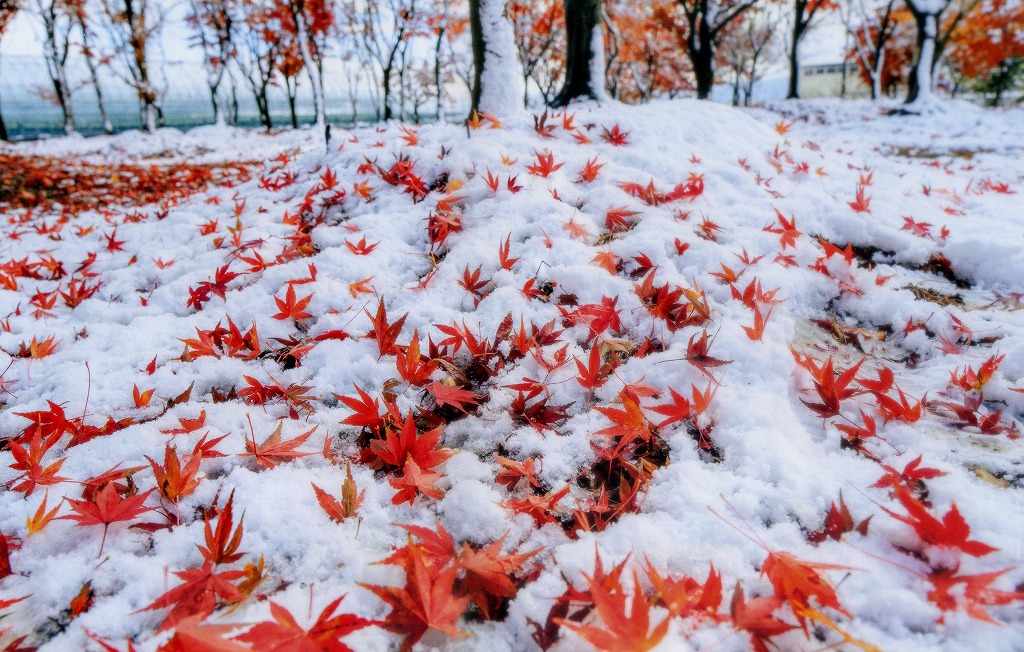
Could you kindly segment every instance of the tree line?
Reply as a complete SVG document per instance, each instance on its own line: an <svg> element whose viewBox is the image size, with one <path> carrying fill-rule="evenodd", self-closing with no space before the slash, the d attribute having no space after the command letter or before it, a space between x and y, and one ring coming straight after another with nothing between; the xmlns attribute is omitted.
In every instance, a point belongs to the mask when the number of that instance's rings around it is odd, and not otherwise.
<svg viewBox="0 0 1024 652"><path fill-rule="evenodd" d="M314 123L325 128L324 62L336 57L352 114L358 115L361 101L369 102L377 119L420 120L426 116L441 118L460 84L471 99L473 109L498 115L523 106L531 98L557 108L579 97L639 102L685 94L707 99L716 83L731 84L734 104L749 103L755 85L767 67L786 57L789 63L788 97L800 96L800 44L826 13L838 15L846 29L847 55L875 99L904 89L911 110L931 100L940 72L952 94L966 90L983 93L998 105L1024 76L1024 10L1020 0L492 0L187 0L190 46L200 49L215 123L237 122L241 94L251 95L263 126L271 128L270 89L282 89L287 98L292 126L298 126L297 99L299 84L307 86L313 99ZM164 89L155 52L167 9L161 0L0 0L0 39L18 11L27 12L41 30L49 82L43 94L60 109L66 133L76 131L72 94L87 88L93 93L107 132L111 131L99 72L105 68L130 87L138 99L140 127L152 131L162 123ZM69 59L84 61L88 79L69 79ZM0 114L0 139L8 137Z"/></svg>

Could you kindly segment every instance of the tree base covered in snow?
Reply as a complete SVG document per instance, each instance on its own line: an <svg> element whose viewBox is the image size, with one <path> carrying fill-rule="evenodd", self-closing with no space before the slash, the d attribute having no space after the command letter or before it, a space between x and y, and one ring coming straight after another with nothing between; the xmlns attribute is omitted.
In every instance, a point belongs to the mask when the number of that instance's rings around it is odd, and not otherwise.
<svg viewBox="0 0 1024 652"><path fill-rule="evenodd" d="M1024 228L1016 194L1024 185L1024 113L969 110L914 117L883 117L868 103L797 102L746 112L684 99L639 107L582 105L554 115L417 127L396 124L333 134L330 154L311 130L269 136L219 129L45 141L0 149L21 163L44 154L103 179L101 205L13 193L5 198L0 277L2 476L0 521L11 569L0 580L3 639L45 649L190 650L399 648L468 650L687 649L1014 649L1024 647L1020 586L1024 579L1021 420L1024 416ZM140 205L130 166L164 166L188 178L152 204ZM188 177L189 165L227 163L210 177ZM48 187L71 173L56 164Z"/></svg>

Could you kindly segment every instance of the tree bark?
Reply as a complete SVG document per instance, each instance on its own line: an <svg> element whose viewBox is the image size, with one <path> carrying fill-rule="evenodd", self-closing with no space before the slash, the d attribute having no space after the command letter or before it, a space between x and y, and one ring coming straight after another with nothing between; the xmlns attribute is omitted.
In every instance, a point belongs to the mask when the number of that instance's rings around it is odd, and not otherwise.
<svg viewBox="0 0 1024 652"><path fill-rule="evenodd" d="M469 0L470 18L471 44L474 72L471 93L471 110L474 112L478 111L480 102L482 73L485 62L485 48L481 12L481 0Z"/></svg>
<svg viewBox="0 0 1024 652"><path fill-rule="evenodd" d="M326 133L325 101L323 88L315 60L310 49L308 29L304 7L304 0L292 0L290 8L296 29L296 36L301 57L311 82L317 131Z"/></svg>
<svg viewBox="0 0 1024 652"><path fill-rule="evenodd" d="M791 33L791 37L789 57L789 78L787 95L787 99L799 99L799 76L800 72L799 55L799 44L807 25L803 18L803 13L807 4L802 0L795 0L794 7L793 28Z"/></svg>
<svg viewBox="0 0 1024 652"><path fill-rule="evenodd" d="M601 99L605 96L603 47L596 47L600 38L601 0L564 0L567 43L564 86L550 104L554 108L564 107L577 98Z"/></svg>
<svg viewBox="0 0 1024 652"><path fill-rule="evenodd" d="M695 78L697 99L707 99L710 95L713 87L714 77L713 46L709 28L705 20L699 20L693 25L687 37L688 43L688 55L691 61Z"/></svg>
<svg viewBox="0 0 1024 652"><path fill-rule="evenodd" d="M474 69L474 74L471 94L472 110L499 116L509 116L522 110L523 82L522 67L517 56L514 32L505 14L505 0L470 0L470 22Z"/></svg>
<svg viewBox="0 0 1024 652"><path fill-rule="evenodd" d="M45 56L49 75L55 91L55 98L62 113L63 121L63 129L66 134L75 133L76 128L71 99L71 91L67 80L66 63L69 52L69 36L70 26L66 26L67 32L63 28L58 28L58 22L61 18L56 0L50 0L48 5L42 0L37 0L36 6L39 12L39 16L43 23L45 35Z"/></svg>
<svg viewBox="0 0 1024 652"><path fill-rule="evenodd" d="M0 102L0 141L8 141L9 137L5 122L4 123L2 112L2 102Z"/></svg>
<svg viewBox="0 0 1024 652"><path fill-rule="evenodd" d="M292 127L294 129L298 129L297 108L297 80L291 80L286 77L285 83Z"/></svg>
<svg viewBox="0 0 1024 652"><path fill-rule="evenodd" d="M395 43L391 49L385 66L382 71L382 82L384 113L384 120L389 120L393 118L394 114L390 100L392 93L391 77L394 70L395 59L404 34L405 29L404 25L399 29Z"/></svg>
<svg viewBox="0 0 1024 652"><path fill-rule="evenodd" d="M931 94L932 89L934 64L937 55L936 48L937 29L939 14L922 12L916 8L912 1L906 4L913 15L917 29L916 34L916 59L910 71L906 104L911 104Z"/></svg>
<svg viewBox="0 0 1024 652"><path fill-rule="evenodd" d="M106 109L103 94L102 87L99 79L98 70L89 41L89 32L88 28L84 22L81 23L82 35L82 52L86 62L90 75L90 79L96 94L98 107L104 131L108 135L113 134L113 126Z"/></svg>

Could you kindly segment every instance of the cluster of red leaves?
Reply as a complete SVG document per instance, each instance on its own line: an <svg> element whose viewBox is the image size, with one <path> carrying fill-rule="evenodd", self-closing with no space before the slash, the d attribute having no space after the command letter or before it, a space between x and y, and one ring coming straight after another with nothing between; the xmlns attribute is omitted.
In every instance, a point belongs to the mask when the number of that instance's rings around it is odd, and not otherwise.
<svg viewBox="0 0 1024 652"><path fill-rule="evenodd" d="M530 577L523 565L541 549L522 553L502 554L505 537L482 547L465 542L459 550L448 531L438 522L436 531L420 526L406 525L400 526L409 532L408 544L379 563L400 566L406 571L405 584L402 588L361 584L377 595L392 608L380 626L403 637L401 650L411 650L429 629L453 636L461 635L456 622L472 604L480 618L489 620L501 617L508 602Z"/></svg>
<svg viewBox="0 0 1024 652"><path fill-rule="evenodd" d="M0 152L0 166L5 172L0 182L0 206L31 211L49 212L59 205L62 216L74 216L89 210L106 209L111 206L128 205L164 204L176 202L214 183L222 185L240 183L248 180L251 163L235 163L227 165L179 163L172 165L148 165L119 163L112 165L99 165L65 157L60 158Z"/></svg>
<svg viewBox="0 0 1024 652"><path fill-rule="evenodd" d="M634 293L656 326L644 340L625 327L618 295L583 304L548 278L531 277L520 292L530 301L553 302L562 317L539 326L508 314L490 338L461 323L432 325L442 335L401 337L407 316L390 319L383 296L365 315L378 354L395 372L381 388L336 398L353 412L341 423L359 429L356 454L346 461L340 500L313 484L316 499L330 520L340 523L356 516L362 502L349 462L368 466L393 487L392 503L428 503L444 496L442 465L457 452L442 445L444 426L481 408L497 390L516 392L507 410L514 421L554 435L569 416L569 405L555 405L548 385L575 380L590 403L624 360L663 349L653 332L663 324L670 334L693 326L684 361L709 379L705 389L661 392L640 382L624 385L610 404L592 406L610 424L593 432L594 458L563 488L544 483L542 457L492 455L499 469L494 481L510 492L501 506L542 526L561 528L570 538L602 531L625 514L639 512L655 471L668 463L668 437L685 429L705 461L719 461L710 410L725 360L712 355L712 303L695 281L688 288L665 280L646 252L621 259L607 246L591 261L609 273L632 280ZM203 564L173 573L182 581L142 610L168 610L159 628L176 630L162 649L347 650L341 637L376 624L403 637L402 649L409 649L430 630L456 636L459 618L501 619L517 590L536 576L526 565L539 551L503 553L505 538L483 545L456 541L439 523L436 531L405 524L409 543L382 562L404 568L404 586L365 586L392 608L379 624L338 610L342 597L330 603L307 629L282 605L270 602L271 619L228 637L228 628L201 623L218 609L239 605L263 582L263 559L243 565L241 518L235 526L232 496L224 506L201 507L204 526ZM816 622L866 650L821 611L827 609L849 617L824 573L845 567L804 561L787 552L769 550L760 570L772 587L772 595L747 599L738 582L725 614L721 577L712 566L706 579L662 577L650 563L624 584L625 561L606 574L599 559L583 590L571 586L556 600L544 625L533 623L535 640L544 650L557 642L562 627L601 649L649 649L663 640L674 617L689 627L730 622L759 652L768 650L777 635ZM953 373L943 401L910 400L884 365L875 379L858 377L863 361L837 373L831 356L823 363L794 352L798 365L811 375L815 397L803 404L844 434L843 445L877 461L868 444L889 421L917 422L924 408L986 434L1016 434L984 405L983 389L999 368L1001 356ZM875 488L889 488L902 511L882 510L912 529L920 544L905 551L928 564L929 599L944 611L962 608L973 617L991 620L985 606L1008 604L1024 596L990 586L1006 571L969 575L959 573L961 555L982 557L995 549L975 538L955 503L942 515L928 504L925 481L942 475L917 458L900 472L888 466ZM166 523L135 523L144 531L175 527L189 520L177 507L203 483L203 463L220 455L206 432L190 451L167 443L148 460L156 486L141 492L132 476L144 467L116 469L86 481L81 499L68 499L69 519L81 526L102 526L101 554L109 528L157 510ZM243 240L245 199L235 198L225 236L216 217L199 228L228 257L208 278L190 290L187 306L199 311L271 267L316 253L311 233L347 195L337 174L328 167L281 220L288 232L282 249L268 254L263 239ZM316 267L309 264L309 277L286 280L271 317L294 332L261 344L255 323L244 333L230 319L185 340L181 363L203 358L274 361L285 370L300 366L304 355L322 341L349 338L343 330L311 335L319 308L299 286L318 280ZM154 415L87 426L84 417L68 420L60 406L21 415L33 424L8 441L19 475L8 487L25 493L64 482L57 443L70 434L70 447L159 416L188 398L188 389ZM432 182L414 173L416 161L401 153L388 169L366 158L350 200L374 201L368 178L375 175L419 203L438 191L437 204L425 224L432 269L414 289L424 289L442 264L449 237L463 230L461 184L442 174ZM19 280L67 282L27 298L36 320L53 315L59 298L72 310L98 291L93 252L69 278L63 262L43 252L0 264L0 286L17 292ZM292 421L315 413L320 401L312 386L281 382L268 373L269 382L245 375L242 389L211 390L213 402L237 400L264 407L284 404ZM724 264L710 275L727 284L731 298L753 312L753 325L743 327L750 340L760 340L778 298L748 271L762 259L743 250L735 270ZM312 453L301 449L317 428L284 439L284 421L259 444L253 427L241 456L268 470ZM854 249L819 240L821 255L809 268L836 280L841 291L856 294ZM666 192L652 183L618 183L626 194L651 208L703 195L703 175L697 174ZM841 495L807 539L816 544L867 531L869 518L856 522ZM776 210L776 222L763 229L780 240L775 264L796 267L797 221ZM640 223L644 212L624 206L607 207L599 245L608 245ZM477 305L494 290L493 264L465 265L458 283ZM283 155L259 181L266 191L278 192L302 181ZM527 183L544 184L565 164L543 149L526 165ZM348 253L367 257L379 246L342 219ZM211 169L206 176L183 166L171 184L230 182L230 173ZM16 357L38 359L55 353L55 339L24 341ZM108 254L125 251L111 215L100 241ZM28 525L36 533L59 514L44 498ZM517 265L510 234L498 248L498 267L509 272ZM777 170L808 171L777 147L767 160ZM204 426L206 411L163 433L172 437L193 433ZM599 136L612 147L628 146L630 134L614 124ZM578 172L577 183L594 183L604 165L594 157ZM724 229L706 216L695 229L696 236L716 241ZM870 174L861 179L852 209L868 212ZM593 236L584 224L571 220L562 229L586 244ZM564 112L561 129L583 144L590 139ZM137 410L148 408L156 390L132 387ZM554 139L558 128L544 116L534 120L539 136ZM399 410L396 387L419 397L412 411ZM843 415L853 403L876 408L873 416L862 410L860 425ZM68 610L72 617L88 608L92 594L84 590ZM348 284L352 298L371 292L371 277ZM0 576L10 572L6 538L0 537ZM37 234L57 236L64 222L35 224ZM488 170L478 181L497 194L502 180ZM504 372L536 369L512 384L498 385ZM491 116L473 116L469 128L501 127ZM907 228L922 236L930 225L908 219ZM512 194L523 188L511 172L504 185ZM60 197L21 198L43 208ZM570 337L583 344L583 357L569 354ZM405 145L418 146L418 134L403 128ZM675 238L675 255L683 256L691 244ZM553 373L574 368L577 375L555 382ZM180 196L168 189L163 209ZM327 436L323 455L336 460ZM119 224L147 219L134 213ZM175 263L153 259L160 270ZM756 181L771 193L770 178Z"/></svg>

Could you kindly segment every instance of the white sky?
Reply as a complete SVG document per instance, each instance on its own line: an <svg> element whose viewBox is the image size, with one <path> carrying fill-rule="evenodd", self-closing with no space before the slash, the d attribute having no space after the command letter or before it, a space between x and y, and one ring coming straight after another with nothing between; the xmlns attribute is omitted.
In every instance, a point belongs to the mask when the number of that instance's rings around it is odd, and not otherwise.
<svg viewBox="0 0 1024 652"><path fill-rule="evenodd" d="M183 2L168 3L165 7L166 16L162 36L163 45L168 59L175 61L201 61L201 55L197 49L189 47L188 42L190 31L184 20L187 8ZM9 25L0 42L0 53L36 56L42 56L42 26L28 11L21 11Z"/></svg>
<svg viewBox="0 0 1024 652"><path fill-rule="evenodd" d="M841 60L844 46L844 29L836 14L821 17L821 23L807 35L801 45L801 58L804 65L819 63L833 63ZM201 61L201 55L197 49L188 46L190 31L184 21L186 5L180 2L167 5L167 14L162 36L162 40L167 59L174 61ZM42 31L36 20L23 10L12 22L0 43L0 53L42 56Z"/></svg>

